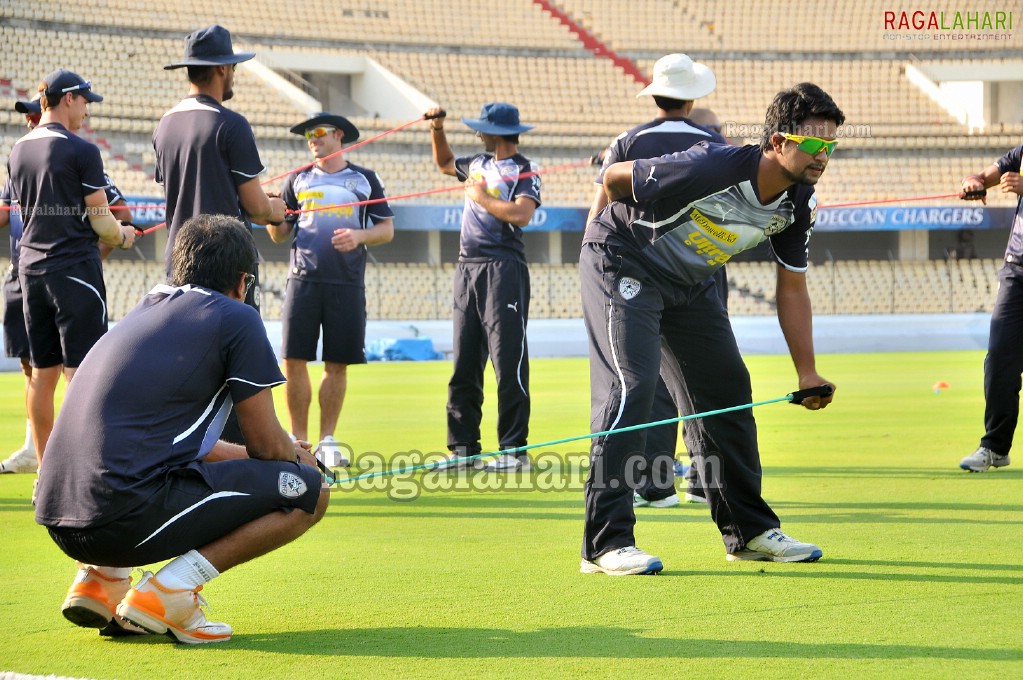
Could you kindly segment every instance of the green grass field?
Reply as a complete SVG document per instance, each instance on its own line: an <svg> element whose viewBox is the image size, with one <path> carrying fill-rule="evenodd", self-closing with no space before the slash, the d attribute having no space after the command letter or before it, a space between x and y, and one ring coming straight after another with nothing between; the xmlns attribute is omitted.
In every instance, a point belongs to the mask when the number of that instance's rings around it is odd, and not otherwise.
<svg viewBox="0 0 1023 680"><path fill-rule="evenodd" d="M820 356L819 370L840 387L833 405L820 413L778 403L757 408L767 496L791 535L821 545L825 558L814 564L730 563L705 507L637 510L639 546L664 559L661 576L620 578L578 573L582 510L578 478L565 490L434 490L412 486L423 475L405 476L398 487L336 492L326 519L299 541L217 578L205 590L211 618L232 623L236 636L226 644L195 647L172 644L165 636L113 641L65 622L58 609L76 569L32 520L30 475L0 476L1 671L94 678L545 677L1023 677L1023 538L1023 459L1010 468L973 475L958 470L958 460L976 446L982 424L982 353L974 352ZM449 363L375 364L352 370L340 436L360 455L439 451L444 445L444 405ZM588 384L586 360L534 360L532 442L541 443L588 432ZM0 375L0 451L18 447L24 430L20 375ZM756 401L782 396L796 388L788 357L750 357ZM494 398L490 392L485 416L486 446L493 446ZM574 460L588 445L578 441L555 449ZM941 379L952 386L937 395L931 387Z"/></svg>

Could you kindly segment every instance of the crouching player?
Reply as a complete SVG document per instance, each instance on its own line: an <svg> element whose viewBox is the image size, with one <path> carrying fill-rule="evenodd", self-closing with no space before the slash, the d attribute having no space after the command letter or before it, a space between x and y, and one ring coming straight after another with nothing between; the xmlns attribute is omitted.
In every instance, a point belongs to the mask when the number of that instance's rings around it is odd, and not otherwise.
<svg viewBox="0 0 1023 680"><path fill-rule="evenodd" d="M242 303L252 282L257 250L247 229L233 217L200 215L184 224L173 249L170 285L158 285L88 353L68 391L47 448L47 463L40 476L36 518L66 554L79 562L79 570L61 611L75 625L102 629L106 634L130 632L167 634L184 644L230 640L232 627L205 619L199 592L204 584L228 569L279 548L309 530L325 513L329 498L306 442L293 443L275 415L270 387L285 382L257 311ZM217 440L231 409L235 411L246 441L245 447ZM130 585L131 568L171 559L168 565Z"/></svg>

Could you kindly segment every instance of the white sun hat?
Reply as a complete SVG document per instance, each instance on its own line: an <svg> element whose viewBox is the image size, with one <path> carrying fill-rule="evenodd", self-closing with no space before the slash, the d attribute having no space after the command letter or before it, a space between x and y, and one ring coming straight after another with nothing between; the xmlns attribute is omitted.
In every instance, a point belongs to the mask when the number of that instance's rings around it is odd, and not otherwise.
<svg viewBox="0 0 1023 680"><path fill-rule="evenodd" d="M669 54L657 60L654 66L652 82L636 96L661 96L683 101L694 100L709 95L716 87L716 79L710 68L703 64L697 63L685 54Z"/></svg>

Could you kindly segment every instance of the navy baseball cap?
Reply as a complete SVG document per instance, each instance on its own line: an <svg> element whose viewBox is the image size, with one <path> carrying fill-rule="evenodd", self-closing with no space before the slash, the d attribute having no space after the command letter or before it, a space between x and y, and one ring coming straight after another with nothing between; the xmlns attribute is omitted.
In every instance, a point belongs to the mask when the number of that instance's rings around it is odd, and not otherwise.
<svg viewBox="0 0 1023 680"><path fill-rule="evenodd" d="M70 92L80 94L85 97L88 102L94 103L103 101L103 97L91 90L91 81L87 81L77 74L65 69L59 69L49 74L44 80L46 87L45 93L49 96L58 96Z"/></svg>
<svg viewBox="0 0 1023 680"><path fill-rule="evenodd" d="M185 52L183 61L163 66L165 70L175 69L187 66L213 66L237 64L252 59L256 54L252 52L234 52L230 33L225 27L215 24L193 32L185 38Z"/></svg>
<svg viewBox="0 0 1023 680"><path fill-rule="evenodd" d="M534 126L521 124L518 109L514 105L500 102L494 102L483 105L479 119L461 118L462 122L472 129L482 133L501 136L515 134L531 130Z"/></svg>
<svg viewBox="0 0 1023 680"><path fill-rule="evenodd" d="M25 101L16 101L14 108L18 112L27 115L41 115L41 106L39 100L41 95L37 92L31 100Z"/></svg>

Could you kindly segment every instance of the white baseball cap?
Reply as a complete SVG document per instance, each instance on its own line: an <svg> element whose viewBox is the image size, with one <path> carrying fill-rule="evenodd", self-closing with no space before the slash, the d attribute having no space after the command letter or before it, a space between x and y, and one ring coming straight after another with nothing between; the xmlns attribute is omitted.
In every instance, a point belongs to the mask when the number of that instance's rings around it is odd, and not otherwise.
<svg viewBox="0 0 1023 680"><path fill-rule="evenodd" d="M716 79L710 68L703 64L697 63L685 54L669 54L657 60L654 66L652 82L636 96L661 96L684 101L694 100L708 95L716 89Z"/></svg>

